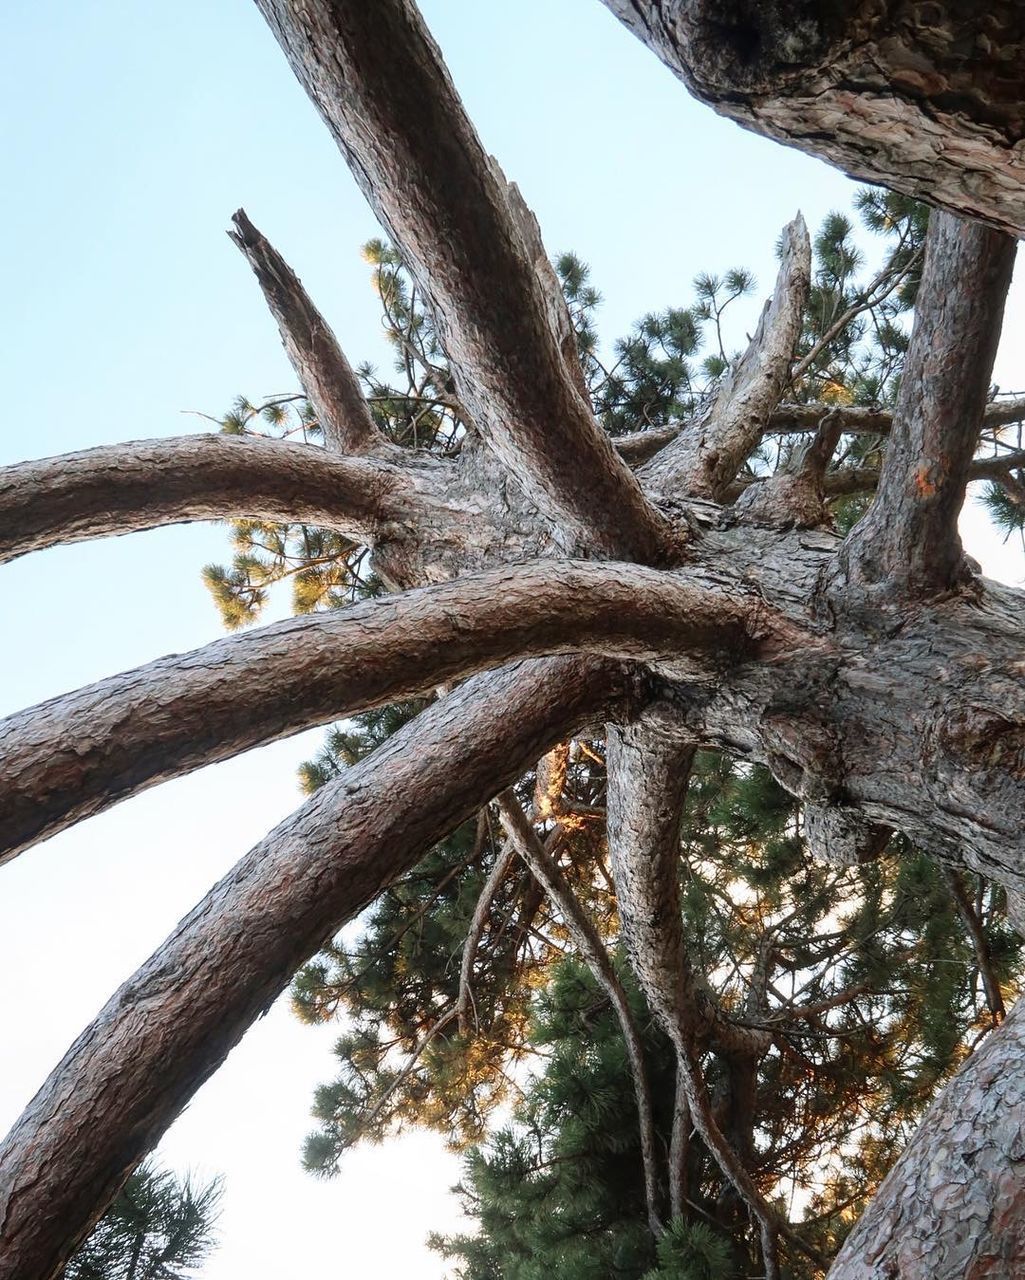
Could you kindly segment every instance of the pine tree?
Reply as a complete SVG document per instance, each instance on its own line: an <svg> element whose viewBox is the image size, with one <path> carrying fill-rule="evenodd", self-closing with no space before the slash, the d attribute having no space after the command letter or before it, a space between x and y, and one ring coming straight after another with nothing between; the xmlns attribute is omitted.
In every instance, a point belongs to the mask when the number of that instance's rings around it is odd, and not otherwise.
<svg viewBox="0 0 1025 1280"><path fill-rule="evenodd" d="M888 1158L884 1147L964 1052L965 1039L999 1021L1016 954L1001 922L1021 918L1022 594L986 582L962 551L956 520L970 480L993 480L1012 498L1024 464L1005 428L1025 420L1025 404L991 395L991 374L1016 244L1006 234L888 197L865 197L865 217L887 237L881 273L864 275L849 219L832 217L812 246L800 216L784 228L774 292L737 359L724 336L746 272L701 277L693 305L648 318L606 359L589 318L599 300L580 263L562 259L565 293L525 200L483 150L412 0L257 1L394 243L369 250L401 367L395 379L352 368L294 273L241 210L230 234L254 271L303 389L294 401L236 407L222 435L142 442L11 467L0 478L0 545L5 555L187 519L238 519L234 564L206 576L232 628L254 619L275 583L291 580L298 617L115 677L7 721L0 836L6 857L152 783L313 725L416 700L423 709L360 759L359 731L307 772L324 783L201 902L77 1040L0 1149L0 1280L51 1280L94 1219L102 1189L116 1187L294 973L345 923L390 892L370 921L364 974L341 943L296 991L307 1010L329 1010L355 983L372 1003L322 1103L312 1165L328 1169L356 1136L421 1113L462 1138L529 1063L529 993L545 988L558 955L577 952L615 1013L631 1067L648 1231L663 1249L644 1266L714 1267L713 1227L768 1278L826 1260L843 1190L857 1204ZM1021 1226L1006 1181L1015 1174L1018 1016L1013 1012L964 1064L851 1234L834 1271L849 1280L863 1253L891 1271L911 1249L947 1270L1011 1252ZM668 1157L659 1157L666 1101L651 1090L642 1019L609 949L615 938L676 1063ZM459 958L452 949L464 872L482 884ZM970 1154L976 1214L940 1216ZM797 1222L779 1188L804 1179L823 1214ZM858 127L871 131L903 98L874 92ZM772 14L763 46L741 23L747 55L794 37ZM461 1071L472 1077L472 1107L452 1109ZM687 1221L691 1201L713 1208L714 1223ZM951 940L968 982L942 966ZM955 146L938 186L966 163ZM776 826L742 794L763 794ZM439 928L422 907L437 894Z"/></svg>
<svg viewBox="0 0 1025 1280"><path fill-rule="evenodd" d="M63 1271L64 1280L191 1280L215 1246L216 1218L222 1191L219 1179L199 1186L189 1177L181 1179L146 1162L132 1174L109 1210Z"/></svg>

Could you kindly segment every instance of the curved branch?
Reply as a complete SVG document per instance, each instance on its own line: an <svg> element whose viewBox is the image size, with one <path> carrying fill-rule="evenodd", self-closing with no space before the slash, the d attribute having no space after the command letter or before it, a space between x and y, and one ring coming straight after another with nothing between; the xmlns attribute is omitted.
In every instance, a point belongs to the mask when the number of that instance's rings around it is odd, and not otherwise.
<svg viewBox="0 0 1025 1280"><path fill-rule="evenodd" d="M459 985L456 1006L459 1034L464 1037L469 1034L469 1014L472 1006L476 1025L477 1018L472 989L473 967L479 945L488 921L488 917L494 897L517 855L516 849L510 841L506 841L500 851L480 893L462 950Z"/></svg>
<svg viewBox="0 0 1025 1280"><path fill-rule="evenodd" d="M748 655L772 635L771 621L757 598L741 597L694 571L667 572L620 564L552 561L497 570L328 613L308 615L221 640L185 655L173 655L23 711L2 723L5 765L0 785L0 862L26 846L150 785L345 714L432 691L437 685L516 659L573 651L640 657L696 651Z"/></svg>
<svg viewBox="0 0 1025 1280"><path fill-rule="evenodd" d="M672 551L664 523L595 421L553 326L551 277L535 263L540 239L524 224L523 207L483 148L464 110L439 53L411 0L306 0L300 8L284 0L256 0L297 75L320 112L379 219L387 227L433 307L461 399L476 424L538 507L568 534L568 541L620 558L662 563Z"/></svg>
<svg viewBox="0 0 1025 1280"><path fill-rule="evenodd" d="M648 1221L653 1234L657 1237L665 1231L658 1210L657 1150L651 1090L646 1067L642 1040L625 991L597 929L577 899L554 858L540 840L511 790L499 795L498 804L502 823L515 849L562 916L576 947L609 1000L619 1021L628 1055L637 1106Z"/></svg>
<svg viewBox="0 0 1025 1280"><path fill-rule="evenodd" d="M126 442L19 464L0 470L0 563L54 545L134 532L170 524L248 517L278 522L300 521L332 528L362 540L370 540L383 521L398 517L397 495L404 486L401 469L382 463L339 457L315 447L251 436L193 435L163 439Z"/></svg>
<svg viewBox="0 0 1025 1280"><path fill-rule="evenodd" d="M724 379L709 409L655 456L641 473L646 486L652 485L666 493L675 488L692 495L720 501L726 496L741 466L759 442L788 383L794 350L800 335L811 272L811 245L803 217L799 214L783 231L783 253L772 298L767 302L749 346Z"/></svg>
<svg viewBox="0 0 1025 1280"><path fill-rule="evenodd" d="M965 573L957 522L982 424L988 391L1017 244L1009 235L937 212L930 218L922 280L916 300L915 319L876 496L869 513L850 534L843 553L849 580L872 590L903 596L931 596L955 587Z"/></svg>
<svg viewBox="0 0 1025 1280"><path fill-rule="evenodd" d="M277 323L285 350L320 424L327 448L340 453L364 453L383 440L372 418L353 371L329 326L310 300L296 274L240 208L233 216L234 230L227 232L254 270L268 306Z"/></svg>
<svg viewBox="0 0 1025 1280"><path fill-rule="evenodd" d="M603 0L606 4L684 83L693 95L743 126L823 158L851 176L889 187L1022 236L1025 232L1023 207L1025 116L1019 79L1007 69L1020 66L1025 55L1025 34L1018 0L943 0L928 4L838 4L830 0L801 0L786 4L739 0L725 7L721 0Z"/></svg>
<svg viewBox="0 0 1025 1280"><path fill-rule="evenodd" d="M141 1158L254 1022L284 989L294 971L338 929L420 858L424 851L515 779L556 742L620 706L627 694L615 667L598 661L565 659L526 664L479 679L425 711L371 756L326 786L254 848L182 922L149 961L125 983L69 1050L0 1147L0 1280L51 1280Z"/></svg>

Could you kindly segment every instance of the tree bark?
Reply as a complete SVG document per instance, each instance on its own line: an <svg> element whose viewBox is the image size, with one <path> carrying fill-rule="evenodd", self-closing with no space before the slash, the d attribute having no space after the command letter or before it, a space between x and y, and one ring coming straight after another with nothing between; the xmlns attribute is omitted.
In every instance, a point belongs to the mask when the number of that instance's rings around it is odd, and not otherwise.
<svg viewBox="0 0 1025 1280"><path fill-rule="evenodd" d="M301 521L321 525L363 540L373 538L385 523L408 514L399 498L407 483L401 469L382 463L333 456L320 448L251 436L193 435L156 440L127 442L19 464L0 470L0 563L54 545L144 530L168 524L247 517L277 522Z"/></svg>
<svg viewBox="0 0 1025 1280"><path fill-rule="evenodd" d="M727 592L699 571L667 572L626 565L549 561L462 578L452 583L366 602L345 610L293 618L250 633L221 640L189 654L173 655L21 712L0 724L5 754L0 790L0 863L22 849L149 786L340 716L433 691L437 686L511 660L567 652L605 653L638 659L666 654L680 661L692 650L698 667L703 650L720 663L728 653L753 652L765 643L789 650L796 640L791 629L774 641L758 597Z"/></svg>
<svg viewBox="0 0 1025 1280"><path fill-rule="evenodd" d="M561 659L523 665L477 680L423 713L364 761L321 790L250 852L182 922L157 952L116 994L71 1048L0 1147L0 1280L52 1280L137 1163L256 1018L266 1011L302 962L434 843L517 777L556 742L620 705L630 692L614 667L599 661Z"/></svg>
<svg viewBox="0 0 1025 1280"><path fill-rule="evenodd" d="M551 289L536 264L540 234L525 233L523 209L510 198L504 177L482 148L435 46L411 0L306 0L298 17L287 0L256 0L296 73L320 112L374 210L403 253L416 280L431 301L459 394L481 432L556 528L565 551L587 547L618 558L658 563L676 555L662 520L596 423L551 321Z"/></svg>
<svg viewBox="0 0 1025 1280"><path fill-rule="evenodd" d="M1025 234L1022 194L1025 183L1025 108L1018 69L1025 54L1025 15L1016 0L1000 0L981 6L974 0L940 0L927 4L898 0L869 4L856 0L799 0L798 4L742 0L725 7L720 0L604 0L608 7L677 74L696 97L745 127L818 156L856 178L878 183L1018 236Z"/></svg>
<svg viewBox="0 0 1025 1280"><path fill-rule="evenodd" d="M957 524L981 427L1017 245L1012 236L936 212L930 220L922 279L916 301L915 319L876 495L870 511L848 538L844 553L848 594L853 586L895 597L904 607L911 598L938 594L968 580Z"/></svg>
<svg viewBox="0 0 1025 1280"><path fill-rule="evenodd" d="M229 233L253 269L270 310L277 323L287 355L315 413L328 449L343 453L364 453L384 443L366 404L355 375L333 333L310 300L294 272L240 208L233 217L234 230Z"/></svg>
<svg viewBox="0 0 1025 1280"><path fill-rule="evenodd" d="M609 852L618 906L630 958L649 1005L672 1042L677 1058L678 1096L670 1154L672 1216L685 1214L679 1151L687 1136L679 1131L679 1122L692 1123L713 1159L746 1204L760 1227L767 1280L774 1280L779 1274L775 1240L781 1223L764 1200L749 1171L716 1122L697 1062L698 1050L710 1041L758 1053L757 1046L768 1047L768 1033L733 1026L724 1018L691 962L683 937L678 877L680 826L695 747L693 741L667 730L651 716L623 728L607 727ZM678 1104L681 1094L686 1100L686 1109Z"/></svg>
<svg viewBox="0 0 1025 1280"><path fill-rule="evenodd" d="M1025 1251L1025 1071L1025 1002L1019 1001L999 1028L994 1029L935 1101L847 1240L829 1273L829 1280L1003 1280L1019 1274Z"/></svg>
<svg viewBox="0 0 1025 1280"><path fill-rule="evenodd" d="M707 414L697 418L659 452L641 473L647 487L668 495L674 492L723 501L744 462L756 447L788 383L793 352L800 335L810 281L811 245L803 218L799 215L783 231L783 254L772 298L766 303L754 336L743 355L724 378Z"/></svg>

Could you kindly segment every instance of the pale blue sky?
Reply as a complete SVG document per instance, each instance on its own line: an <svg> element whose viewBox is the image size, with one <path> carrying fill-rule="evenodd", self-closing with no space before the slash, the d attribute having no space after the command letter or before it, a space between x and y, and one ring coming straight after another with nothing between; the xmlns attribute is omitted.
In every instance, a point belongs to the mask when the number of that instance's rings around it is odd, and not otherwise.
<svg viewBox="0 0 1025 1280"><path fill-rule="evenodd" d="M240 204L298 270L353 360L379 356L378 315L358 246L377 230L352 180L253 6L245 0L66 0L62 3L8 0L0 17L2 335L3 424L0 463L104 443L201 429L183 410L223 411L239 391L255 397L295 386L274 329L241 257L222 232ZM694 273L742 264L756 270L760 295L770 286L777 232L800 206L813 227L829 208L848 205L853 184L821 164L740 131L691 101L678 83L594 0L427 0L423 9L484 140L537 212L550 251L572 247L590 263L605 300L602 330L613 337L645 310L687 302ZM82 1025L213 881L298 801L293 767L320 741L316 732L152 791L38 848L4 870L0 909L0 1127L13 1118ZM297 1169L312 1085L328 1076L331 1033L302 1028L279 1006L245 1041L167 1138L167 1161L227 1174L222 1248L205 1272L210 1280L299 1276L438 1277L442 1264L421 1247L427 1229L448 1226L453 1210L444 1193L458 1171L427 1138L354 1154L337 1182L315 1183ZM165 652L195 647L221 634L216 614L198 579L202 563L226 557L223 531L195 525L52 551L0 568L0 715ZM1015 384L1013 348L1005 344L1001 382ZM993 561L992 571L1020 578L1017 561ZM1015 289L1013 333L1021 332L1020 290Z"/></svg>

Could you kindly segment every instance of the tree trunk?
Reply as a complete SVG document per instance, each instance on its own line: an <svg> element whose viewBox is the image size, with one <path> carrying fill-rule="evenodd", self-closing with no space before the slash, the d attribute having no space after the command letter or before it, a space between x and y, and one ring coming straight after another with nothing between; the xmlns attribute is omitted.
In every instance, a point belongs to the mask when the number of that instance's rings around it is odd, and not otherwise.
<svg viewBox="0 0 1025 1280"><path fill-rule="evenodd" d="M846 1242L829 1273L829 1280L1004 1280L1019 1275L1025 1254L1025 1119L1025 1003L1019 1002L1003 1024L992 1032L935 1101Z"/></svg>
<svg viewBox="0 0 1025 1280"><path fill-rule="evenodd" d="M737 1L725 7L720 0L604 0L608 7L679 76L696 97L743 126L823 158L856 178L881 184L1019 236L1025 235L1025 103L1019 69L1025 56L1025 12L1016 0L998 0L981 6L976 0L892 0L869 4L857 0Z"/></svg>
<svg viewBox="0 0 1025 1280"><path fill-rule="evenodd" d="M5 1142L0 1180L0 1280L50 1280L140 1158L308 955L435 841L524 772L547 749L598 718L611 718L609 817L623 920L645 988L677 1045L683 1088L676 1118L691 1120L761 1225L767 1272L773 1274L777 1230L799 1246L717 1126L693 1054L703 1041L757 1053L767 1034L738 1027L709 1004L681 946L673 844L690 744L708 742L765 765L805 804L812 851L842 861L870 856L893 828L952 866L968 866L1025 895L1025 664L1025 595L969 576L954 526L979 439L1008 411L983 404L1012 252L1005 235L934 218L903 390L894 412L783 406L808 281L806 233L792 224L774 296L757 335L704 416L611 444L587 405L568 321L531 214L483 151L411 0L257 0L432 306L469 422L458 458L395 450L375 435L347 363L285 262L246 221L237 228L332 446L368 450L359 458L248 437L143 442L26 464L0 472L0 555L180 520L245 516L325 525L373 547L375 569L391 587L432 589L284 625L142 668L9 721L11 844L23 843L152 782L283 734L523 655L572 651L473 679L303 806L218 885L80 1037ZM635 2L629 11L667 58L696 56L736 80L778 133L802 113L876 156L913 119L907 151L971 135L912 173L965 201L1017 174L1021 156L1004 144L1001 169L985 165L985 147L1019 140L1006 84L976 85L985 41L942 48L939 36L968 32L968 2L911 6L732 5ZM886 456L872 513L846 540L796 524L794 486L759 483L758 497L728 505L749 483L745 458L773 430L816 431L804 480L828 488L822 473L840 425L890 433ZM999 1249L1009 1250L1024 1217L1014 1173L992 1174ZM985 13L986 31L1018 50L1018 7L1003 3ZM937 1190L916 1146L907 1160L908 1204ZM963 1115L1003 1124L969 1083ZM956 1267L973 1256L956 1245L942 1255L950 1277L989 1274ZM1016 191L987 214L1000 226L1020 217ZM929 1120L939 1132L958 1108L956 1087ZM784 54L787 97L770 91ZM728 109L743 116L745 93L731 87ZM639 709L657 705L659 722L636 723ZM937 1173L944 1196L960 1174ZM577 549L590 563L557 561Z"/></svg>

